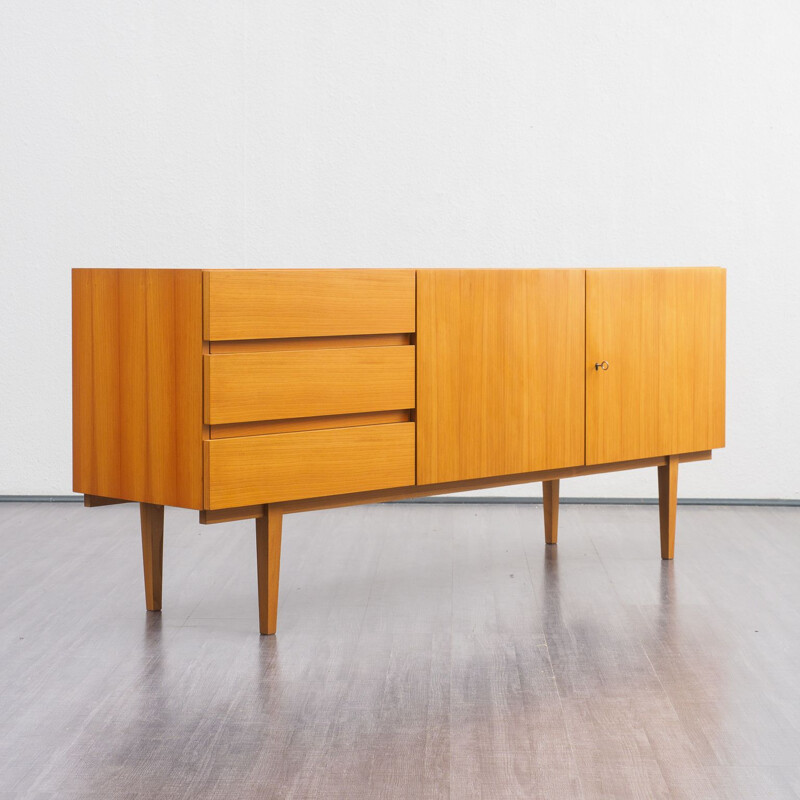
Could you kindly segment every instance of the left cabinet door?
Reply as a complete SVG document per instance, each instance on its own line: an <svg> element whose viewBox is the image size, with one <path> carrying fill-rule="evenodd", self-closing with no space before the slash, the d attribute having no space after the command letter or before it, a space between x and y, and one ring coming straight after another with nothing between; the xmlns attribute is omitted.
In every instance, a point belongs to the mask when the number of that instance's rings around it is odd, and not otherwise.
<svg viewBox="0 0 800 800"><path fill-rule="evenodd" d="M584 463L584 270L418 270L417 280L417 482L422 485L580 465Z"/></svg>

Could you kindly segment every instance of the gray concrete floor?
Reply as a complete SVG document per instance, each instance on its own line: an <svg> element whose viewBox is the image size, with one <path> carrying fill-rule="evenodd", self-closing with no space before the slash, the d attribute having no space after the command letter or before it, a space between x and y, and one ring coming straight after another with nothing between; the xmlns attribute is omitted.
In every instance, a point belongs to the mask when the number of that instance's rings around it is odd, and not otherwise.
<svg viewBox="0 0 800 800"><path fill-rule="evenodd" d="M258 636L253 522L201 527L195 513L169 509L166 516L164 612L144 611L137 507L129 505L88 510L66 504L0 504L0 798L349 798L800 798L800 508L679 507L675 563L660 562L656 507L566 506L561 509L560 545L545 547L539 506L387 505L293 515L285 519L278 636Z"/></svg>

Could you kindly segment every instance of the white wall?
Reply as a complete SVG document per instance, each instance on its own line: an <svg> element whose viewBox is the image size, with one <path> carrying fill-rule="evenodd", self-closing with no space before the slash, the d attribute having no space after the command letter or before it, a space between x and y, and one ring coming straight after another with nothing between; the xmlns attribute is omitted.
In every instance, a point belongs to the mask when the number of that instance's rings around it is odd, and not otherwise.
<svg viewBox="0 0 800 800"><path fill-rule="evenodd" d="M156 267L233 266L538 267L648 265L722 265L728 268L728 447L710 463L685 467L679 488L683 496L800 498L800 321L800 4L795 0L638 0L534 2L337 0L89 2L6 0L0 5L0 266L2 282L0 401L0 494L70 492L70 267ZM655 475L645 472L572 480L563 486L565 494L654 495Z"/></svg>

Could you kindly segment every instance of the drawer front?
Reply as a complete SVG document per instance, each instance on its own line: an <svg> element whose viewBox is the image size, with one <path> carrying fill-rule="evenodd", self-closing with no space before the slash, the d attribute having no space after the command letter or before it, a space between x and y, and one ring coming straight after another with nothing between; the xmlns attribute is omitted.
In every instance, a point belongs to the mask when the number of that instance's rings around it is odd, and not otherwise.
<svg viewBox="0 0 800 800"><path fill-rule="evenodd" d="M337 349L282 351L257 353L215 354L205 356L205 423L212 424L259 421L413 408L415 403L415 350L413 346L393 347L360 347Z"/></svg>
<svg viewBox="0 0 800 800"><path fill-rule="evenodd" d="M413 423L392 424L321 430L213 440L204 442L206 463L206 509L216 509L413 485L415 478L415 436Z"/></svg>
<svg viewBox="0 0 800 800"><path fill-rule="evenodd" d="M213 270L204 272L204 337L211 341L352 335L413 332L415 328L415 270L354 269L328 270Z"/></svg>

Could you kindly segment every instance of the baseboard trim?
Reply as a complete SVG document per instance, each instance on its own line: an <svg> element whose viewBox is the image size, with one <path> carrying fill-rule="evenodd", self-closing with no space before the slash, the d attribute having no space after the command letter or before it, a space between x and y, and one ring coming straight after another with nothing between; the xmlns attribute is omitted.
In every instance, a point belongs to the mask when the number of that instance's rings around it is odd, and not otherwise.
<svg viewBox="0 0 800 800"><path fill-rule="evenodd" d="M83 503L84 495L0 495L0 502L24 502L47 503L72 502Z"/></svg>
<svg viewBox="0 0 800 800"><path fill-rule="evenodd" d="M542 497L431 497L391 501L395 503L442 504L542 504ZM754 498L750 499L730 498L678 498L678 504L700 506L755 506L800 507L800 499L766 499ZM562 505L658 505L658 498L622 498L562 497L558 501Z"/></svg>
<svg viewBox="0 0 800 800"><path fill-rule="evenodd" d="M438 496L392 501L390 503L407 504L504 504L513 505L542 504L542 497L511 496L455 497ZM755 506L800 507L800 499L759 498L679 498L677 504L691 506ZM562 497L559 503L564 505L657 505L657 498L624 498ZM27 502L36 503L83 502L83 495L0 495L0 502Z"/></svg>

